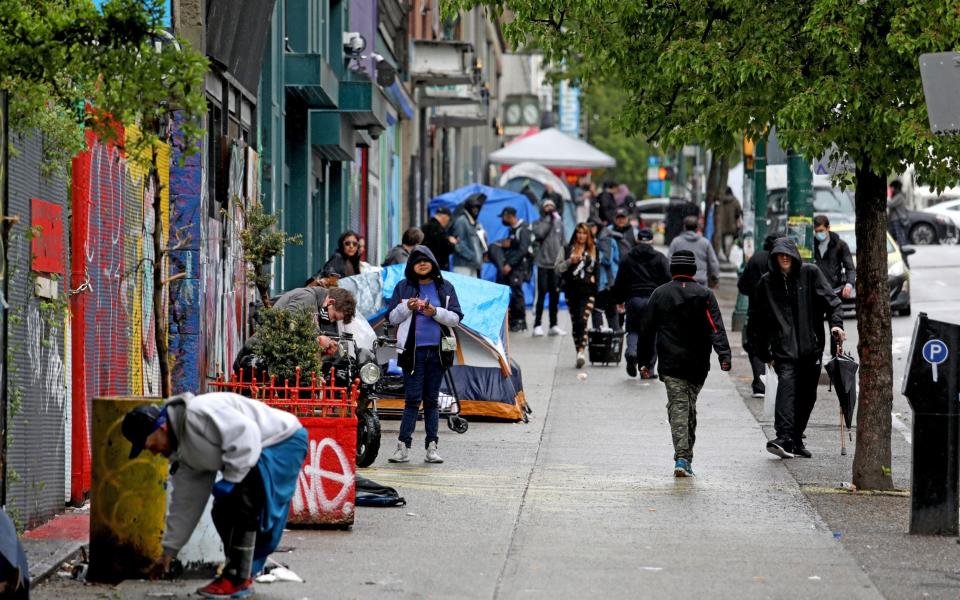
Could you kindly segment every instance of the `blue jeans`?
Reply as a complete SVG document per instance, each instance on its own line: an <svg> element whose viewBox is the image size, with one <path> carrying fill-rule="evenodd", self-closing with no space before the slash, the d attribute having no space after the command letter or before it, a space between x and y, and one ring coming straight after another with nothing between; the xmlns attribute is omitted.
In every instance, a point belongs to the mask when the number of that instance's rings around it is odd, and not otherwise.
<svg viewBox="0 0 960 600"><path fill-rule="evenodd" d="M405 403L400 428L399 440L409 448L412 444L412 439L421 403L423 404L424 422L426 434L425 446L438 441L439 417L439 407L438 398L444 370L441 364L438 346L416 348L415 364L412 373L404 369Z"/></svg>

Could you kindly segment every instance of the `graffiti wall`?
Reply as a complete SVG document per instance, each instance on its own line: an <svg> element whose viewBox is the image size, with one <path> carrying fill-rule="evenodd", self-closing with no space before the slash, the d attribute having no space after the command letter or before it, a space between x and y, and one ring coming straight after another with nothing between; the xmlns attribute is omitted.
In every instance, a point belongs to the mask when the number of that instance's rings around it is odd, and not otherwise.
<svg viewBox="0 0 960 600"><path fill-rule="evenodd" d="M92 399L104 396L160 396L159 361L155 342L153 284L154 236L160 234L162 248L170 242L169 168L170 155L168 146L158 148L158 169L161 199L160 232L155 231L154 198L155 188L146 170L127 157L117 146L103 143L89 135L88 150L74 157L72 177L72 251L75 258L72 274L73 287L81 291L73 296L74 424L74 473L73 498L79 501L89 488L89 416ZM137 132L129 128L125 133L128 140ZM166 313L167 305L159 308Z"/></svg>
<svg viewBox="0 0 960 600"><path fill-rule="evenodd" d="M6 358L9 425L5 471L7 511L23 526L35 525L62 510L69 490L68 468L71 450L71 391L68 383L71 377L70 336L67 305L67 277L70 266L67 233L62 224L68 210L67 185L61 177L45 175L42 171L42 142L37 136L11 137L11 143L16 150L9 162L8 214L15 219L8 232L8 319L9 333Z"/></svg>

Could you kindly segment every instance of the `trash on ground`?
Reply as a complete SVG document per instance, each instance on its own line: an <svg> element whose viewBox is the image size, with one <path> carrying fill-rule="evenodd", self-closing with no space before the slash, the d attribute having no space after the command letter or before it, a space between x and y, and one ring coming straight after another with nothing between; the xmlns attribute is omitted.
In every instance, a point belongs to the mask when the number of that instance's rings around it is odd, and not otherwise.
<svg viewBox="0 0 960 600"><path fill-rule="evenodd" d="M582 381L586 380L588 376L587 373L580 372L582 373L577 374L577 379L581 381Z"/></svg>
<svg viewBox="0 0 960 600"><path fill-rule="evenodd" d="M658 572L663 570L663 568L661 567L642 567L643 570L651 572Z"/></svg>
<svg viewBox="0 0 960 600"><path fill-rule="evenodd" d="M815 575L813 576L808 577L808 580L815 581L820 581L822 577L818 576Z"/></svg>

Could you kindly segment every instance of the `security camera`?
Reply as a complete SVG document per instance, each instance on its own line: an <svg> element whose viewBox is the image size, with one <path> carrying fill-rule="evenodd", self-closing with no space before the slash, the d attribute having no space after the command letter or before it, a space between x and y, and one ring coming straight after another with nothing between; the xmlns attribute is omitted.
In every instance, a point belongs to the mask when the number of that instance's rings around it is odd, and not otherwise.
<svg viewBox="0 0 960 600"><path fill-rule="evenodd" d="M344 52L349 55L357 56L366 48L367 42L365 38L358 32L344 32L342 36Z"/></svg>

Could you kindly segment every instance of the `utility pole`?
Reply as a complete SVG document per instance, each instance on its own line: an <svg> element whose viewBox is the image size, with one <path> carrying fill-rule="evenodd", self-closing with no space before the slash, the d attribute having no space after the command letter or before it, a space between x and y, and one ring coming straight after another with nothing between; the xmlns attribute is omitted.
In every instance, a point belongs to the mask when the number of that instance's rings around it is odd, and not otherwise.
<svg viewBox="0 0 960 600"><path fill-rule="evenodd" d="M788 234L796 243L801 256L804 261L811 261L813 257L813 202L812 173L809 162L804 156L788 149L787 164L788 188L788 219L787 228Z"/></svg>
<svg viewBox="0 0 960 600"><path fill-rule="evenodd" d="M753 168L744 170L752 177L753 191L752 207L754 216L753 237L754 253L762 248L763 241L766 235L766 213L767 209L766 176L766 141L764 137L754 142ZM749 301L748 297L738 293L731 326L731 331L741 331L747 320ZM745 154L744 161L746 168L748 159Z"/></svg>

